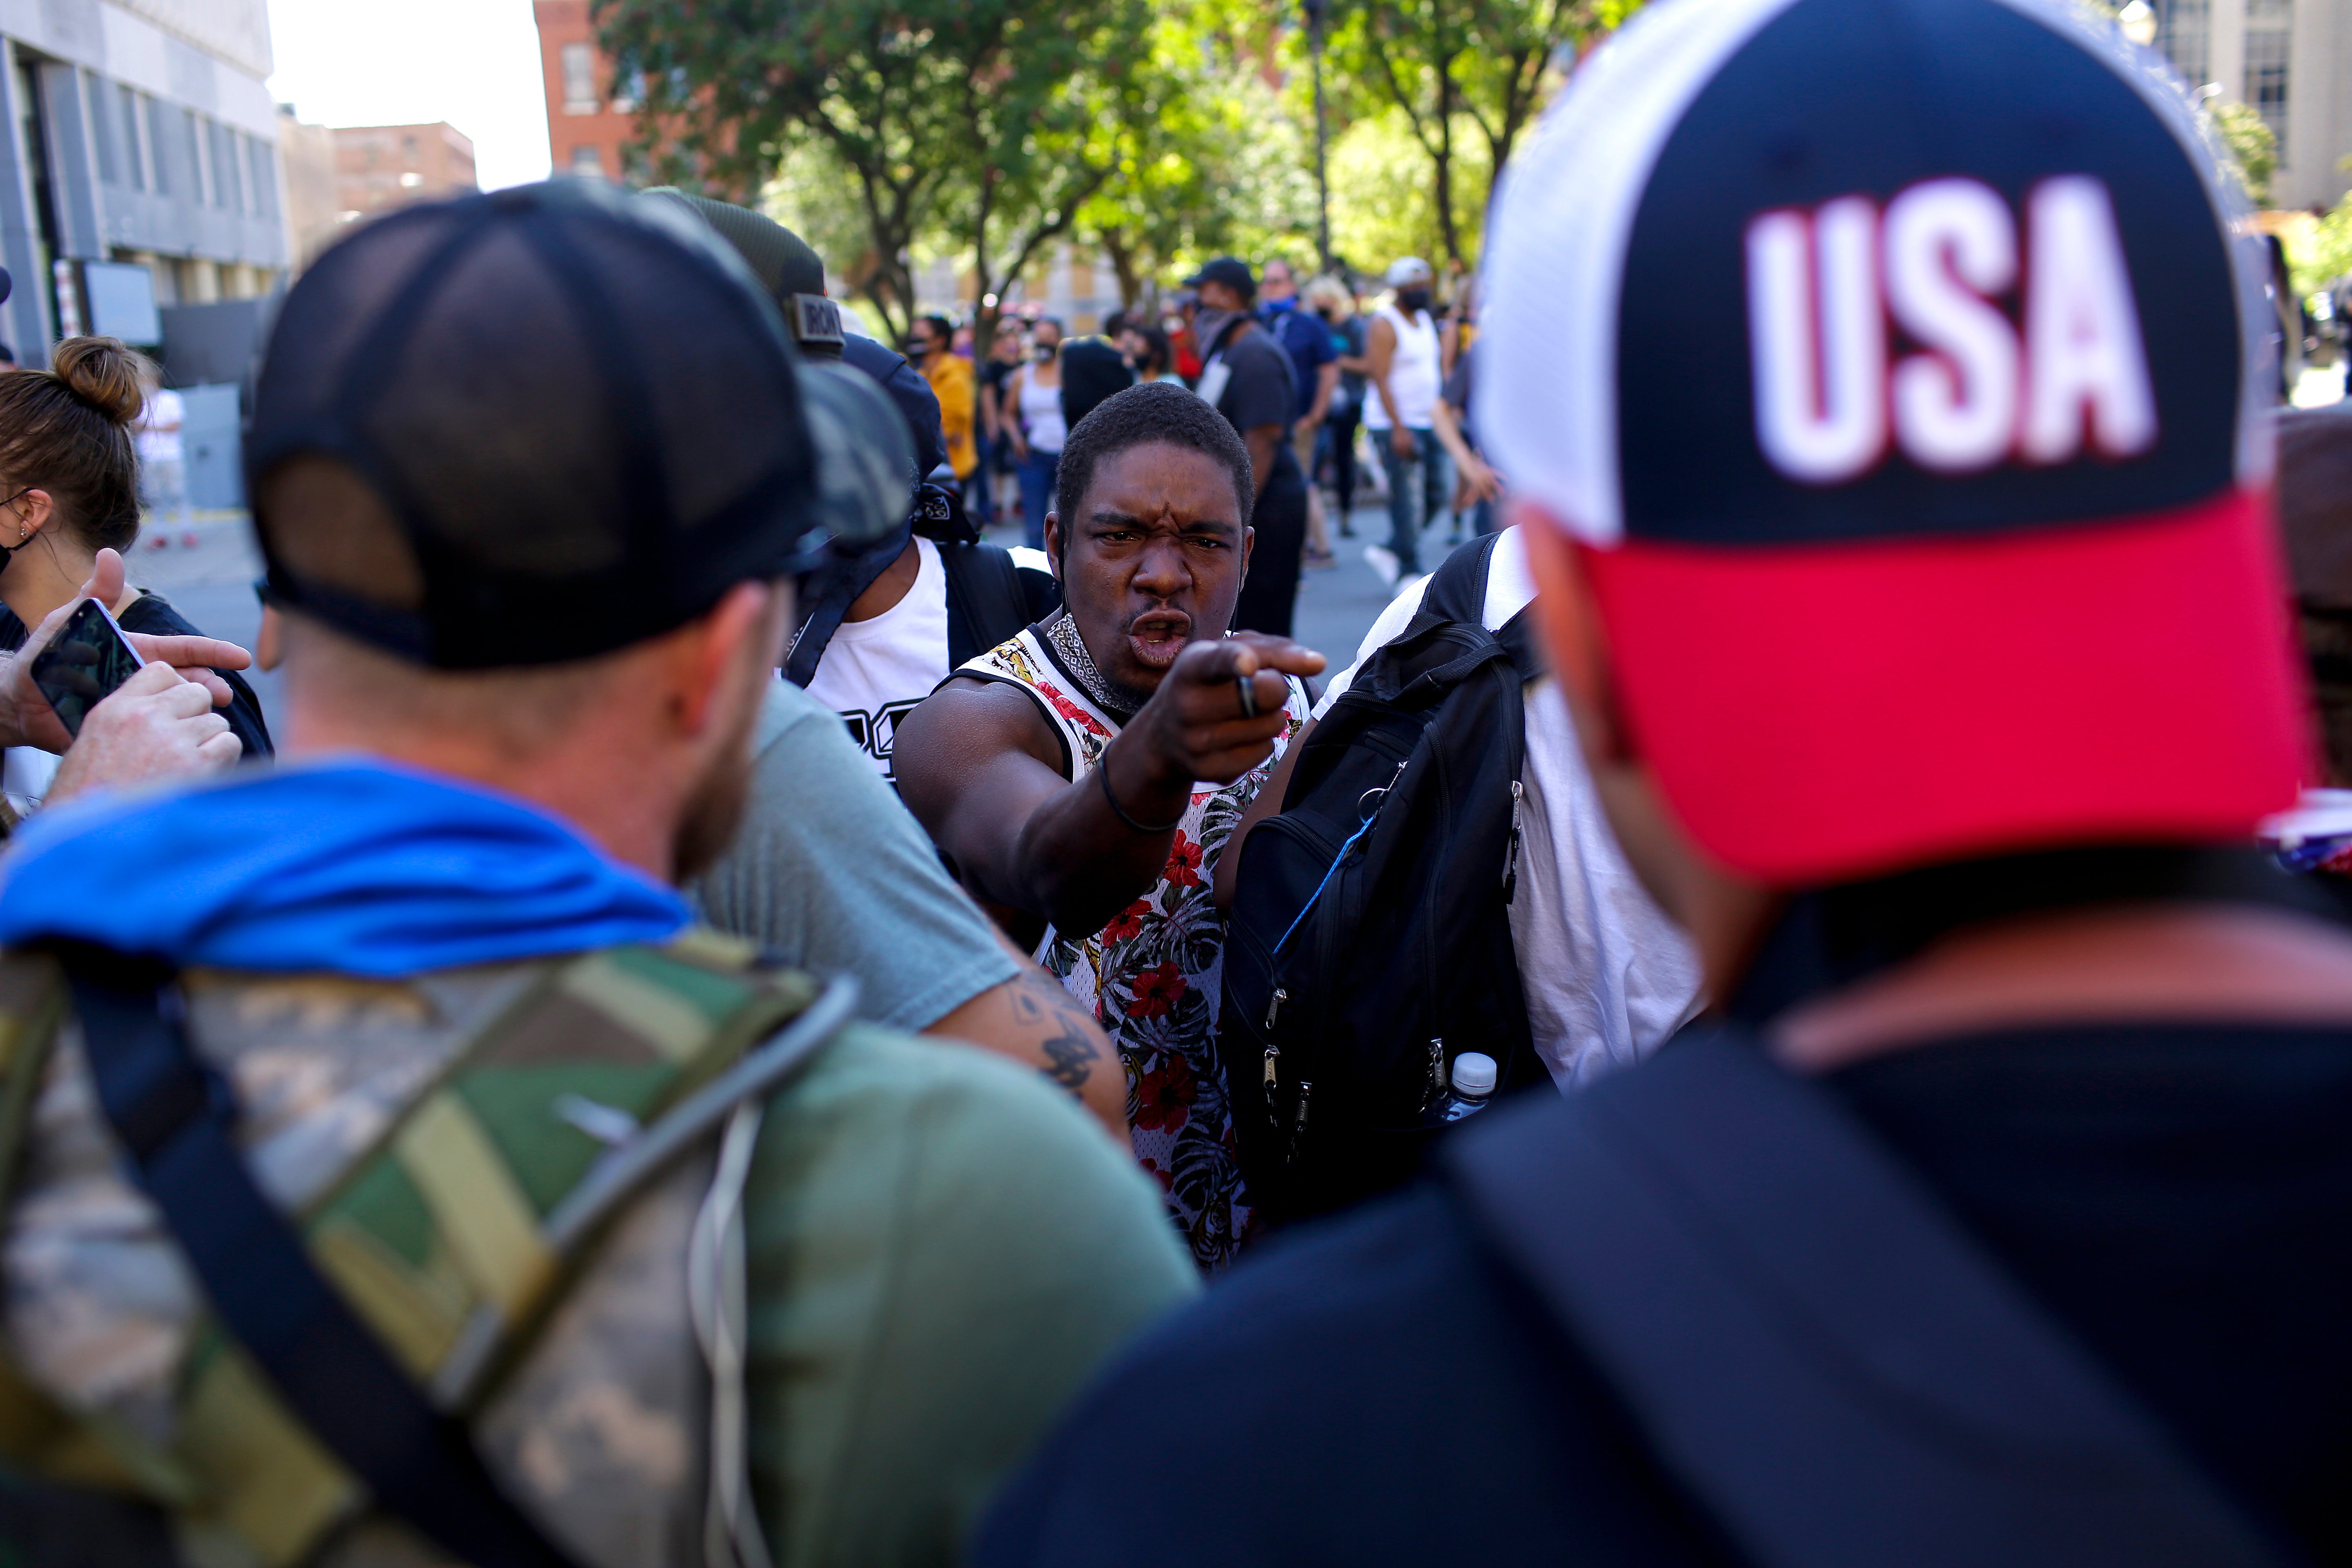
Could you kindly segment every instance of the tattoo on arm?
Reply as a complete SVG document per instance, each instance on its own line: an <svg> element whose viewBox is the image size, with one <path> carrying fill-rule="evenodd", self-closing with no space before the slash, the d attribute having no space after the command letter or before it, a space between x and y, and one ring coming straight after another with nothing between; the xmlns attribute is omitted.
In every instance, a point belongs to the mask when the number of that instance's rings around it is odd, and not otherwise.
<svg viewBox="0 0 2352 1568"><path fill-rule="evenodd" d="M1100 1055L1096 1021L1066 990L1044 971L1030 968L1018 977L1012 997L1016 1016L1025 1026L1036 1031L1048 1065L1039 1070L1075 1096L1087 1080Z"/></svg>

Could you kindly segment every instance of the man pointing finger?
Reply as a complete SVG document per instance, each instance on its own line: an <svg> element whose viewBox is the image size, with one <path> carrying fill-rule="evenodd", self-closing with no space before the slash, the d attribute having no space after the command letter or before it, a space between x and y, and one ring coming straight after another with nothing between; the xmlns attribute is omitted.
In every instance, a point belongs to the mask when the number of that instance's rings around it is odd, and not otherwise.
<svg viewBox="0 0 2352 1568"><path fill-rule="evenodd" d="M1045 539L1067 608L964 667L901 725L896 751L901 794L972 890L1024 940L1041 938L1040 959L1097 1013L1125 1063L1137 1156L1168 1190L1172 1209L1204 1268L1228 1260L1247 1220L1247 1203L1231 1152L1226 1092L1211 1042L1223 945L1211 890L1216 857L1307 711L1299 678L1321 670L1323 658L1282 637L1228 630L1249 563L1253 494L1248 450L1221 416L1181 387L1150 383L1115 395L1074 428L1063 455Z"/></svg>

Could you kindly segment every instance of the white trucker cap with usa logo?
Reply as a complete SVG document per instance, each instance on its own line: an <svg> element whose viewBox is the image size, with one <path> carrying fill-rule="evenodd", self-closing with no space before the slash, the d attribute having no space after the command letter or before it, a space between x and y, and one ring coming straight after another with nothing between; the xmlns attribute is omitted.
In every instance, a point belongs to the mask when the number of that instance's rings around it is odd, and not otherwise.
<svg viewBox="0 0 2352 1568"><path fill-rule="evenodd" d="M1480 431L1529 522L1572 534L1608 637L1614 697L1685 829L1728 867L1780 886L1815 885L1941 859L2064 842L2233 839L2292 800L2307 755L2270 505L2266 310L2232 191L2168 67L2093 18L2041 0L1662 0L1593 56L1508 173L1490 239L1478 387Z"/></svg>

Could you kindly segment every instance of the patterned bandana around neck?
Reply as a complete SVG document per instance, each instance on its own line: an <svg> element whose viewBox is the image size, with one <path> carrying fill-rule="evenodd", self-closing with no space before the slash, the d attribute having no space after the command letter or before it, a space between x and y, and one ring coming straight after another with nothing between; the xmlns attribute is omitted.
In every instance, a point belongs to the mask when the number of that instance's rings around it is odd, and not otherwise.
<svg viewBox="0 0 2352 1568"><path fill-rule="evenodd" d="M1045 635L1066 668L1097 707L1126 724L1141 706L1121 693L1099 671L1066 609L1055 616L1045 627Z"/></svg>

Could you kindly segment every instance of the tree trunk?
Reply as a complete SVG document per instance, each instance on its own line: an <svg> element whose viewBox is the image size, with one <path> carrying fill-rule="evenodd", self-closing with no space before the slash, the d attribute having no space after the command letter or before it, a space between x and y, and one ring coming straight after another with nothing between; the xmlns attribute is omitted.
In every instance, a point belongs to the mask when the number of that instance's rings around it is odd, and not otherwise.
<svg viewBox="0 0 2352 1568"><path fill-rule="evenodd" d="M1132 310L1139 301L1140 293L1137 257L1121 234L1115 230L1098 236L1098 243L1112 264L1118 289L1121 310Z"/></svg>
<svg viewBox="0 0 2352 1568"><path fill-rule="evenodd" d="M1437 79L1436 145L1432 154L1434 170L1434 195L1445 258L1458 266L1463 262L1454 204L1453 160L1454 151L1452 133L1456 89L1450 73L1451 55L1435 61Z"/></svg>

